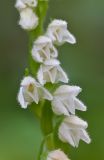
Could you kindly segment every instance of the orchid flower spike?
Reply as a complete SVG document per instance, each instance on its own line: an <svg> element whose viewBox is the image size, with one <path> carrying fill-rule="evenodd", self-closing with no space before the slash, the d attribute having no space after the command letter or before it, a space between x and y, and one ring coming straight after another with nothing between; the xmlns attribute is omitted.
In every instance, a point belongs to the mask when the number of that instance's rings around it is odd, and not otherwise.
<svg viewBox="0 0 104 160"><path fill-rule="evenodd" d="M77 86L61 85L63 86L61 86L57 89L56 90L53 95L53 99L51 103L52 103L52 108L54 113L58 115L63 115L61 114L67 115L67 116L71 114L75 114L75 109L81 110L82 111L86 111L86 106L77 98L75 97L81 92L81 88Z"/></svg>
<svg viewBox="0 0 104 160"><path fill-rule="evenodd" d="M65 153L59 149L57 150L51 151L48 155L47 159L45 160L69 160L69 159Z"/></svg>
<svg viewBox="0 0 104 160"><path fill-rule="evenodd" d="M51 38L51 39L55 44L60 45L64 44L66 42L73 44L77 43L76 42L76 40L74 36L68 31L67 26L67 22L62 20L60 20L56 19L52 21L49 25L47 30L46 35Z"/></svg>
<svg viewBox="0 0 104 160"><path fill-rule="evenodd" d="M41 63L45 61L46 60L53 58L56 58L58 55L57 49L53 46L51 39L45 36L40 36L34 43L32 50L32 56L34 60Z"/></svg>
<svg viewBox="0 0 104 160"><path fill-rule="evenodd" d="M27 108L27 106L33 102L35 102L37 105L41 99L53 100L51 99L53 98L52 95L43 87L33 78L29 76L27 77L26 77L22 80L21 85L18 96L18 101L20 104L22 108Z"/></svg>
<svg viewBox="0 0 104 160"><path fill-rule="evenodd" d="M27 30L31 30L35 29L38 25L38 18L36 14L35 14L31 8L27 8L23 9L20 13L20 19L19 24L23 29Z"/></svg>
<svg viewBox="0 0 104 160"><path fill-rule="evenodd" d="M60 67L60 63L59 61L55 59L50 59L52 60L48 60L44 62L45 63L41 65L38 71L37 77L40 83L43 85L47 82L56 83L60 81L66 83L68 83L68 78L66 74L62 68Z"/></svg>
<svg viewBox="0 0 104 160"><path fill-rule="evenodd" d="M59 128L59 139L62 141L70 144L74 147L78 147L80 139L89 144L91 141L91 140L86 130L85 130L88 126L87 122L84 121L76 116L72 116L74 115L71 116L67 116L61 124Z"/></svg>
<svg viewBox="0 0 104 160"><path fill-rule="evenodd" d="M15 6L20 12L21 10L27 8L28 7L33 8L37 6L37 0L17 0Z"/></svg>

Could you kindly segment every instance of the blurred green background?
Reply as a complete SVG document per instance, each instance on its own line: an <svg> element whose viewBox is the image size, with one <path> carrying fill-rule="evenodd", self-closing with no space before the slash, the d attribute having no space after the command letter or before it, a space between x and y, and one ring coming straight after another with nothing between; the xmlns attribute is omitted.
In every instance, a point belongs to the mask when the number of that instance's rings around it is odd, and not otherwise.
<svg viewBox="0 0 104 160"><path fill-rule="evenodd" d="M68 21L70 30L77 38L77 45L72 45L66 44L60 48L60 53L59 57L65 70L69 75L71 84L79 85L83 88L83 92L81 93L80 97L85 103L88 107L88 111L83 113L79 112L78 113L81 117L85 119L89 122L89 126L88 130L92 138L92 142L89 146L81 141L78 149L70 148L70 158L73 160L104 160L104 93L104 28L104 0L50 0L50 5L47 18L46 25L48 24L51 18L60 18L64 19ZM28 109L26 110L21 109L16 100L16 96L18 91L20 81L24 73L24 69L27 65L28 38L26 34L17 24L19 18L19 14L14 7L15 0L2 0L0 3L0 160L34 160L37 154L39 147L41 139L40 129L37 121L32 113Z"/></svg>

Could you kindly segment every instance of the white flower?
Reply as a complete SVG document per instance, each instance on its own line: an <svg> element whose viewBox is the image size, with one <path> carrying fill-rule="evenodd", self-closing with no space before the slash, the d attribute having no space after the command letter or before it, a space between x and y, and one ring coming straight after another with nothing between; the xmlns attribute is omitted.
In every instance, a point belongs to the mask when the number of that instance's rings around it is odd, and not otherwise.
<svg viewBox="0 0 104 160"><path fill-rule="evenodd" d="M48 60L44 62L45 63L41 65L38 72L37 77L40 83L43 85L47 82L56 83L60 81L66 83L68 83L68 78L66 74L60 66L60 62L59 61L55 59L50 59L52 60Z"/></svg>
<svg viewBox="0 0 104 160"><path fill-rule="evenodd" d="M47 160L69 160L69 159L65 153L59 149L57 150L51 151L48 155Z"/></svg>
<svg viewBox="0 0 104 160"><path fill-rule="evenodd" d="M86 106L78 99L75 97L81 92L81 88L77 86L73 86L63 85L61 86L55 91L53 95L52 106L53 112L58 115L65 114L63 115L75 114L75 109L81 110L82 111L86 111Z"/></svg>
<svg viewBox="0 0 104 160"><path fill-rule="evenodd" d="M61 124L59 128L59 137L61 141L66 142L70 144L74 147L78 147L80 139L84 141L89 144L91 141L91 140L86 130L85 130L88 126L87 122L86 122L82 120L76 116L68 116L68 118L67 116Z"/></svg>
<svg viewBox="0 0 104 160"><path fill-rule="evenodd" d="M55 19L55 20L52 21L49 25L47 30L46 35L51 38L54 43L60 45L66 42L73 44L76 43L76 40L74 36L68 31L67 26L67 22L66 21L60 20Z"/></svg>
<svg viewBox="0 0 104 160"><path fill-rule="evenodd" d="M18 96L18 100L22 108L27 108L27 106L33 102L36 102L34 103L38 104L39 100L43 99L52 100L52 95L43 87L33 78L29 76L27 77L26 77L22 80L21 85Z"/></svg>
<svg viewBox="0 0 104 160"><path fill-rule="evenodd" d="M17 0L15 6L20 12L21 10L26 8L29 7L36 7L37 5L37 0Z"/></svg>
<svg viewBox="0 0 104 160"><path fill-rule="evenodd" d="M58 56L58 53L56 49L53 45L51 39L45 36L40 36L34 43L32 51L32 56L34 60L38 62L42 62L48 59L55 58Z"/></svg>
<svg viewBox="0 0 104 160"><path fill-rule="evenodd" d="M27 8L23 9L20 13L20 19L19 24L22 28L27 30L31 30L36 28L38 24L38 18L36 14L35 14L31 8Z"/></svg>

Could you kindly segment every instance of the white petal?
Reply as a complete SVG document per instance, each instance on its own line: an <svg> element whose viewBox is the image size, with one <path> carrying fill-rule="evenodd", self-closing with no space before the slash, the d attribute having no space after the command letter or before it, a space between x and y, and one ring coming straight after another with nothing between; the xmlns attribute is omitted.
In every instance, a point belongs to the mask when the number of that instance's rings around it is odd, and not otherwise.
<svg viewBox="0 0 104 160"><path fill-rule="evenodd" d="M75 108L82 111L86 111L87 107L78 99L76 98L74 99L75 107Z"/></svg>
<svg viewBox="0 0 104 160"><path fill-rule="evenodd" d="M45 36L39 36L39 38L35 41L33 46L32 53L33 59L39 62L44 62L46 60L50 60L52 58L56 58L58 55L58 51L57 50L53 45L51 39Z"/></svg>
<svg viewBox="0 0 104 160"><path fill-rule="evenodd" d="M63 100L63 102L69 113L70 112L71 114L75 114L75 107L73 101L73 97L71 98L70 96L69 99L65 100Z"/></svg>
<svg viewBox="0 0 104 160"><path fill-rule="evenodd" d="M74 35L72 35L69 31L65 31L65 33L63 37L63 41L73 44L77 43L76 42L76 37L75 39Z"/></svg>
<svg viewBox="0 0 104 160"><path fill-rule="evenodd" d="M46 65L51 66L55 67L53 66L57 66L61 63L57 60L55 59L49 59L51 60L47 60L43 63Z"/></svg>
<svg viewBox="0 0 104 160"><path fill-rule="evenodd" d="M33 100L37 105L39 101L39 99L38 92L36 88L35 89L33 93L28 92L28 94Z"/></svg>
<svg viewBox="0 0 104 160"><path fill-rule="evenodd" d="M20 87L20 89L18 95L18 102L20 103L21 107L25 109L26 108L27 108L28 103L26 102L25 101L23 94L23 87Z"/></svg>
<svg viewBox="0 0 104 160"><path fill-rule="evenodd" d="M91 141L91 140L86 130L82 129L80 132L80 138L84 141L89 144Z"/></svg>
<svg viewBox="0 0 104 160"><path fill-rule="evenodd" d="M66 74L63 69L59 66L57 66L58 71L57 80L58 81L65 82L63 83L68 83L69 80Z"/></svg>
<svg viewBox="0 0 104 160"><path fill-rule="evenodd" d="M58 45L61 45L66 42L73 44L76 43L76 40L74 36L68 31L67 26L67 22L62 20L61 20L56 19L52 21L48 27L48 29L46 33L47 36L51 38L54 43Z"/></svg>
<svg viewBox="0 0 104 160"><path fill-rule="evenodd" d="M26 7L26 6L23 2L22 0L17 0L15 6L19 11L20 11Z"/></svg>
<svg viewBox="0 0 104 160"><path fill-rule="evenodd" d="M54 19L49 25L49 27L61 27L59 26L63 27L63 26L67 27L67 22L59 19Z"/></svg>
<svg viewBox="0 0 104 160"><path fill-rule="evenodd" d="M57 72L57 68L55 67L51 70L50 75L50 81L53 83L57 82L56 81Z"/></svg>
<svg viewBox="0 0 104 160"><path fill-rule="evenodd" d="M68 111L65 107L61 102L59 99L55 98L54 98L51 104L52 104L52 108L53 112L57 115L62 115L63 114L68 116L69 115Z"/></svg>
<svg viewBox="0 0 104 160"><path fill-rule="evenodd" d="M40 93L43 99L46 99L51 101L53 98L53 97L49 91L43 87L41 87L40 90L41 93Z"/></svg>
<svg viewBox="0 0 104 160"><path fill-rule="evenodd" d="M21 83L21 86L28 86L28 85L36 82L35 79L30 76L26 76L28 77L24 77Z"/></svg>
<svg viewBox="0 0 104 160"><path fill-rule="evenodd" d="M70 144L74 147L75 147L75 144L71 135L67 127L63 124L61 124L59 128L59 137L61 141L66 142Z"/></svg>
<svg viewBox="0 0 104 160"><path fill-rule="evenodd" d="M20 11L25 8L28 7L36 7L37 5L37 0L17 0L15 6L19 11Z"/></svg>
<svg viewBox="0 0 104 160"><path fill-rule="evenodd" d="M40 84L44 85L46 82L43 78L43 70L42 65L41 65L38 71L37 75L38 81L39 79Z"/></svg>
<svg viewBox="0 0 104 160"><path fill-rule="evenodd" d="M23 0L25 4L26 3L29 7L36 7L37 5L37 0Z"/></svg>
<svg viewBox="0 0 104 160"><path fill-rule="evenodd" d="M27 30L31 30L36 28L38 24L38 18L35 13L34 13L32 9L28 8L23 9L20 13L20 19L19 24L22 28Z"/></svg>
<svg viewBox="0 0 104 160"><path fill-rule="evenodd" d="M51 39L45 36L39 36L35 42L34 43L35 45L39 45L48 44L46 43L50 44L51 43Z"/></svg>
<svg viewBox="0 0 104 160"><path fill-rule="evenodd" d="M67 93L69 97L70 96L72 95L76 96L81 92L81 88L77 86L76 86L63 85L59 87L54 93L54 95L63 95Z"/></svg>
<svg viewBox="0 0 104 160"><path fill-rule="evenodd" d="M70 127L71 124L74 128L84 128L84 129L88 127L88 126L87 122L74 115L73 115L69 117L66 117L64 120L65 123L68 123L69 127Z"/></svg>
<svg viewBox="0 0 104 160"><path fill-rule="evenodd" d="M47 159L48 160L69 160L67 156L64 152L59 149L57 150L56 150L49 152Z"/></svg>

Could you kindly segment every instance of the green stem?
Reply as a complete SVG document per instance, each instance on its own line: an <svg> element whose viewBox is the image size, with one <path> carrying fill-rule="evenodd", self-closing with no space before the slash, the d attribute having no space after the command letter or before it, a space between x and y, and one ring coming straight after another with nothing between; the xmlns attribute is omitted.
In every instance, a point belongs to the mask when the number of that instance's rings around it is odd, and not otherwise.
<svg viewBox="0 0 104 160"><path fill-rule="evenodd" d="M37 70L39 66L40 65L36 63L33 59L31 55L31 51L33 46L33 42L41 35L44 34L44 22L46 15L48 7L48 1L42 0L38 0L38 5L35 11L39 19L39 23L36 29L32 31L29 32L29 67L30 73L34 76L36 76Z"/></svg>
<svg viewBox="0 0 104 160"><path fill-rule="evenodd" d="M52 134L53 128L53 123L52 119L53 117L53 113L51 107L51 103L49 101L45 101L44 105L42 109L41 124L41 128L43 132L44 135L46 136L50 134L51 132Z"/></svg>

